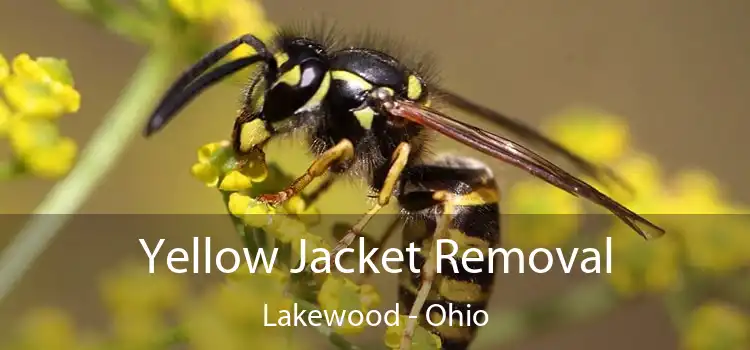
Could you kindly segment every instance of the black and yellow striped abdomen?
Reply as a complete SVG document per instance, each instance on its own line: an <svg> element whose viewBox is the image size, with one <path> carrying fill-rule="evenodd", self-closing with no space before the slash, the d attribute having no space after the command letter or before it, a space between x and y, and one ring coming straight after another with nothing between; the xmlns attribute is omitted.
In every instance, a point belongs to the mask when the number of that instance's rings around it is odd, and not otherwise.
<svg viewBox="0 0 750 350"><path fill-rule="evenodd" d="M493 289L493 275L487 271L492 263L487 256L488 249L496 247L500 242L499 209L498 201L499 193L490 171L478 162L467 158L451 157L437 160L432 164L419 166L405 175L399 200L406 218L403 236L404 249L413 241L421 252L414 254L414 266L422 270L435 235L438 223L446 209L453 212L444 237L456 243L458 251L454 256L456 261L455 268L451 261L445 260L441 261L441 272L435 278L429 295L421 311L421 324L441 337L444 349L466 349L474 338L478 327L473 321L483 324L487 322L478 311L485 310ZM422 277L420 273L413 273L408 269L404 269L400 277L399 298L401 312L408 313L415 301ZM468 268L475 271L481 269L478 274L465 270L461 258L465 250L470 248L478 248L483 253L483 260L466 262ZM453 195L452 204L430 199L436 192L444 192ZM425 321L427 309L431 311L431 321L440 325L432 326ZM451 253L454 248L443 243L442 250L444 254ZM406 264L413 263L407 259Z"/></svg>

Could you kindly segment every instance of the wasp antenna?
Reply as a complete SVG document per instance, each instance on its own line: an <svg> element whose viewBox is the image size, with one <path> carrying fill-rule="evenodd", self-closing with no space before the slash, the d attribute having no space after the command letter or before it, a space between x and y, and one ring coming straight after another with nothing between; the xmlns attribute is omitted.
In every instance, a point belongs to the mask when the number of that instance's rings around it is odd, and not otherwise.
<svg viewBox="0 0 750 350"><path fill-rule="evenodd" d="M206 54L193 65L183 72L178 79L173 82L150 117L144 131L144 136L148 137L162 128L172 119L177 112L201 92L227 76L249 65L259 61L264 61L267 66L267 75L274 77L278 69L276 61L263 42L255 36L247 34L228 42ZM200 76L213 65L225 57L233 50L242 44L246 44L255 50L257 54L234 60L222 65L205 75Z"/></svg>
<svg viewBox="0 0 750 350"><path fill-rule="evenodd" d="M182 90L173 94L169 99L165 99L154 112L149 120L144 132L145 136L149 136L160 129L162 127L185 106L206 89L230 75L252 64L262 60L262 57L256 55L237 59L217 67L208 73L201 76Z"/></svg>

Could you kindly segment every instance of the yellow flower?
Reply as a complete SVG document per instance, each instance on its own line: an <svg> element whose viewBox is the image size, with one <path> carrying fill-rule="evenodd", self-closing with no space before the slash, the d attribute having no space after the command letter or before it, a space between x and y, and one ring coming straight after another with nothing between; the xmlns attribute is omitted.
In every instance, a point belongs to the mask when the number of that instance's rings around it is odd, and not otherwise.
<svg viewBox="0 0 750 350"><path fill-rule="evenodd" d="M657 240L647 241L635 234L627 227L623 225L616 225L608 236L611 237L612 245L611 257L612 261L612 269L611 274L606 275L611 285L620 293L626 296L632 296L641 292L656 293L665 291L675 286L682 279L679 257L679 247L673 235L666 235Z"/></svg>
<svg viewBox="0 0 750 350"><path fill-rule="evenodd" d="M354 310L360 311L363 316L361 322L355 317L352 318L353 323L349 323L347 319L343 324L333 326L337 333L344 334L355 334L361 332L364 328L366 324L364 317L366 313L379 305L380 301L380 297L372 286L359 286L350 280L345 278L329 275L321 287L317 298L321 309L331 312L337 311L339 312L343 311L350 312Z"/></svg>
<svg viewBox="0 0 750 350"><path fill-rule="evenodd" d="M750 221L743 215L732 215L738 212L725 202L717 182L713 176L702 171L691 170L682 172L672 181L670 187L666 189L668 195L664 201L665 212L672 215L658 217L667 223L672 233L682 237L687 263L701 271L715 273L730 272L741 267L748 262L748 244L750 240L747 233L747 228Z"/></svg>
<svg viewBox="0 0 750 350"><path fill-rule="evenodd" d="M9 135L11 146L16 154L23 162L28 170L39 176L50 178L58 177L67 173L72 166L77 152L77 147L72 139L60 136L57 127L49 121L41 119L35 120L26 118L13 121L10 126Z"/></svg>
<svg viewBox="0 0 750 350"><path fill-rule="evenodd" d="M252 187L252 183L262 182L267 176L267 170L262 155L251 154L245 157L241 163L233 157L232 153L231 144L227 141L209 143L202 146L198 149L197 154L198 162L193 164L191 168L191 174L209 187L215 187L218 185L220 190L234 192L248 189ZM222 183L218 184L219 178L223 178Z"/></svg>
<svg viewBox="0 0 750 350"><path fill-rule="evenodd" d="M283 203L283 206L286 212L293 214L298 214L304 212L306 208L306 204L304 200L299 196L293 196Z"/></svg>
<svg viewBox="0 0 750 350"><path fill-rule="evenodd" d="M8 130L13 119L13 113L4 100L0 99L0 136L5 136Z"/></svg>
<svg viewBox="0 0 750 350"><path fill-rule="evenodd" d="M174 10L186 19L192 21L205 23L210 22L215 20L225 13L226 8L226 4L225 0L169 0L169 4L172 8Z"/></svg>
<svg viewBox="0 0 750 350"><path fill-rule="evenodd" d="M234 170L226 174L222 180L221 184L219 186L220 189L224 191L239 191L247 189L251 187L251 179L247 176L238 171Z"/></svg>
<svg viewBox="0 0 750 350"><path fill-rule="evenodd" d="M270 233L281 240L287 237L286 239L291 239L291 246L292 250L297 256L301 256L302 249L301 242L303 238L305 241L305 263L309 264L314 260L324 255L320 250L316 253L312 252L318 248L329 252L333 249L323 237L306 232L298 239L295 238L299 231L294 230L286 231L286 226L269 228ZM289 224L296 221L292 219L289 219ZM305 227L301 223L295 227Z"/></svg>
<svg viewBox="0 0 750 350"><path fill-rule="evenodd" d="M221 155L220 151L228 148L232 145L227 141L222 141L220 142L212 142L204 145L199 148L197 152L197 157L199 162L213 162L213 158L217 156Z"/></svg>
<svg viewBox="0 0 750 350"><path fill-rule="evenodd" d="M182 281L173 272L158 269L151 275L147 266L137 265L127 265L104 279L101 287L108 307L117 314L127 314L145 312L155 314L163 310L168 310L178 305L184 298Z"/></svg>
<svg viewBox="0 0 750 350"><path fill-rule="evenodd" d="M275 26L266 17L265 11L259 1L255 0L227 0L227 10L224 18L222 22L223 28L221 34L223 42L228 38L232 39L248 33L252 33L265 43L270 44L271 39L275 34L277 30ZM254 53L252 49L246 45L242 45L230 53L230 58L240 58Z"/></svg>
<svg viewBox="0 0 750 350"><path fill-rule="evenodd" d="M269 226L265 226L272 235L282 243L291 243L295 242L297 243L302 239L307 239L309 235L305 224L289 216L281 214L282 215L275 215ZM297 249L299 249L299 244L296 245Z"/></svg>
<svg viewBox="0 0 750 350"><path fill-rule="evenodd" d="M80 95L73 87L73 81L65 61L44 57L33 60L26 54L22 54L13 59L13 74L4 82L4 92L9 103L20 113L31 116L50 118L56 118L63 114L77 112L80 107Z"/></svg>
<svg viewBox="0 0 750 350"><path fill-rule="evenodd" d="M247 263L243 263L242 266L232 273L227 276L230 281L246 281L252 279L256 281L270 282L271 284L279 286L278 290L284 290L290 278L289 272L275 267L271 269L271 273L267 273L262 264L258 264L254 273L249 273L249 267Z"/></svg>
<svg viewBox="0 0 750 350"><path fill-rule="evenodd" d="M295 196L284 202L283 206L286 212L296 215L299 220L306 225L313 225L319 222L319 211L314 207L307 207L307 202L299 196Z"/></svg>
<svg viewBox="0 0 750 350"><path fill-rule="evenodd" d="M24 160L27 169L32 173L43 178L55 178L60 177L68 173L72 167L76 158L77 150L77 145L71 138L61 137L55 145L47 147L42 147L27 155Z"/></svg>
<svg viewBox="0 0 750 350"><path fill-rule="evenodd" d="M656 160L649 155L635 152L616 163L612 170L623 177L632 188L635 194L629 193L619 186L612 186L600 189L639 214L664 214L669 212L666 201L665 185L662 180L663 175Z"/></svg>
<svg viewBox="0 0 750 350"><path fill-rule="evenodd" d="M205 183L209 187L216 187L219 177L219 169L218 169L209 163L201 162L192 165L191 169L191 173L194 177L200 181Z"/></svg>
<svg viewBox="0 0 750 350"><path fill-rule="evenodd" d="M275 208L266 205L246 195L235 192L230 195L227 207L232 215L243 220L246 225L252 227L263 228L269 225L272 221L272 215L276 213Z"/></svg>
<svg viewBox="0 0 750 350"><path fill-rule="evenodd" d="M510 246L521 248L534 248L558 246L568 241L576 234L578 227L578 216L581 212L579 199L557 188L540 181L532 180L517 183L509 190L505 209L510 215L506 216L506 232L507 241Z"/></svg>
<svg viewBox="0 0 750 350"><path fill-rule="evenodd" d="M114 342L123 348L130 349L146 349L152 347L157 339L167 332L167 327L162 316L156 313L143 310L120 312L113 315Z"/></svg>
<svg viewBox="0 0 750 350"><path fill-rule="evenodd" d="M8 77L10 73L10 69L7 61L4 56L0 53L0 85L2 85L7 77Z"/></svg>
<svg viewBox="0 0 750 350"><path fill-rule="evenodd" d="M267 308L269 315L277 315L280 309L287 310L292 305L290 299L283 296L283 291L277 283L271 283L259 275L250 275L233 283L223 284L208 293L196 303L187 304L188 308L185 320L189 347L202 350L221 349L237 350L246 349L249 343L260 349L266 349L285 348L288 343L285 339L286 332L278 327L264 327L264 308Z"/></svg>
<svg viewBox="0 0 750 350"><path fill-rule="evenodd" d="M719 302L708 302L694 310L683 338L685 349L690 350L720 349L725 350L742 350L750 348L750 320L745 313L732 306Z"/></svg>
<svg viewBox="0 0 750 350"><path fill-rule="evenodd" d="M673 203L670 213L677 214L729 214L730 210L722 199L718 183L714 176L703 171L695 170L689 170L680 173L672 182L671 191L673 195Z"/></svg>
<svg viewBox="0 0 750 350"><path fill-rule="evenodd" d="M417 350L434 350L441 349L442 345L441 339L435 334L430 332L421 326L417 326L412 339L412 349ZM410 319L407 316L401 315L397 324L393 326L388 327L385 334L385 345L391 349L400 349L400 345L406 325Z"/></svg>
<svg viewBox="0 0 750 350"><path fill-rule="evenodd" d="M25 349L67 350L77 348L77 340L75 328L73 323L68 316L59 310L53 309L39 309L26 316L21 325L21 338Z"/></svg>
<svg viewBox="0 0 750 350"><path fill-rule="evenodd" d="M620 117L601 111L585 109L570 109L551 119L551 123L546 127L550 135L562 144L578 153L586 159L598 163L609 163L623 155L627 150L630 139L628 124Z"/></svg>

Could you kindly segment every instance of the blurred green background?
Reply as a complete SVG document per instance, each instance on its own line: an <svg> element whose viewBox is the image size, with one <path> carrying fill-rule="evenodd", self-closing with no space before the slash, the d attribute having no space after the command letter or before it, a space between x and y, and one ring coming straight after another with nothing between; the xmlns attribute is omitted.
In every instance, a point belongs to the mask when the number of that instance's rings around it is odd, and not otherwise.
<svg viewBox="0 0 750 350"><path fill-rule="evenodd" d="M750 29L750 2L742 0L595 1L515 0L472 2L425 0L372 2L323 0L305 1L277 0L263 3L271 22L282 24L323 16L333 19L345 33L371 28L418 44L414 50L432 52L437 59L442 83L467 97L535 124L569 107L584 106L597 107L627 119L637 148L654 155L666 172L695 167L714 173L733 201L750 203L750 187L746 184L750 167L746 156L750 83L750 41L746 40ZM81 211L94 214L221 213L225 210L216 192L199 185L187 171L194 160L196 148L207 142L227 138L235 113L241 84L219 85L189 107L174 125L152 140L137 139ZM75 138L82 148L131 75L144 49L67 12L54 1L0 1L0 51L9 59L22 51L33 55L67 58L82 97L81 112L61 119L62 132ZM38 305L56 305L72 312L76 318L92 324L101 314L95 302L97 276L126 256L140 257L136 231L131 235L87 235L85 241L63 233L0 308L0 338L22 311ZM577 348L584 349L675 349L677 340L661 307L648 300L638 300L601 319L596 319L580 327L562 328L511 346L515 349ZM498 305L513 305L541 294L552 293L568 283L566 276L524 276L504 276L499 282ZM30 179L0 185L0 213L30 213L54 183ZM293 173L302 171L311 160L301 152L287 152L279 162ZM319 207L323 213L360 213L366 208L363 197L361 203L342 208L327 201ZM519 173L499 165L500 184L506 184ZM351 185L339 184L330 198L340 198L353 190ZM452 143L440 141L435 148L466 150ZM10 241L14 232L1 232L0 247ZM267 153L274 160L278 144Z"/></svg>

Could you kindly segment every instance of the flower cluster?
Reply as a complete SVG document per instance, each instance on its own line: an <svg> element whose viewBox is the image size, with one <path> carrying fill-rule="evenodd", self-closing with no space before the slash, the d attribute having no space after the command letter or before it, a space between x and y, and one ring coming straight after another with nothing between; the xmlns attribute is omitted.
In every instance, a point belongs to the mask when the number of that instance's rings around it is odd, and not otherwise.
<svg viewBox="0 0 750 350"><path fill-rule="evenodd" d="M729 289L750 263L750 237L747 233L750 221L746 215L747 208L730 202L722 193L720 186L712 175L700 170L684 170L672 176L662 173L657 161L629 145L627 126L620 118L601 112L574 110L553 119L547 129L563 144L596 162L613 165L614 172L623 176L632 186L635 193L627 193L615 187L602 187L602 191L611 195L626 206L666 229L667 234L659 239L645 241L620 222L616 222L600 236L612 236L612 273L605 276L617 293L625 297L641 293L662 293L695 294L709 278L723 278ZM747 320L729 304L709 303L695 309L687 327L683 332L687 349L747 348ZM544 196L522 183L511 191L510 201L515 207L532 206L521 199L530 197L541 206L556 202L555 195ZM558 204L559 210L570 210L575 207ZM548 192L563 192L551 187ZM589 147L594 142L598 147ZM690 304L680 308L691 308Z"/></svg>
<svg viewBox="0 0 750 350"><path fill-rule="evenodd" d="M606 236L613 237L614 272L609 277L613 286L626 296L643 291L658 292L665 291L679 283L684 268L691 267L705 272L728 273L750 265L750 237L742 228L750 225L746 216L730 215L746 212L744 208L730 203L724 198L714 177L702 171L686 170L673 177L667 177L661 173L657 161L632 147L626 123L619 117L600 111L576 109L561 114L551 119L546 128L557 141L592 161L601 164L613 164L613 171L624 177L635 193L629 193L611 183L601 189L629 208L666 229L669 234L659 239L646 242L628 227L616 221ZM530 247L553 246L568 243L574 238L578 227L577 215L584 212L581 201L556 188L533 179L517 183L508 191L506 213L519 214L571 214L567 215L546 215L544 220L527 220L511 216L508 223L507 240L509 245Z"/></svg>
<svg viewBox="0 0 750 350"><path fill-rule="evenodd" d="M260 229L274 240L274 246L288 246L296 258L305 256L305 264L309 266L311 262L323 255L312 252L317 249L323 249L330 252L332 248L324 238L309 232L308 227L317 222L318 213L315 207L311 207L299 196L295 196L286 201L281 207L270 206L254 199L255 185L274 177L269 177L269 172L262 153L245 155L241 161L235 160L228 142L216 142L202 146L198 152L198 161L191 169L192 174L199 180L210 187L217 187L223 192L228 194L226 204L229 212L247 227ZM283 291L298 291L300 295L316 295L315 300L320 309L325 311L358 310L365 314L379 305L381 299L374 287L367 284L358 284L344 277L328 274L289 284L289 271L274 269L273 275L286 286ZM440 343L437 337L420 326L414 341L415 348L426 349L438 349ZM342 335L356 334L362 332L366 322L351 324L348 318L343 324L332 327L336 333ZM394 337L402 332L404 325L402 321L399 329L393 328L388 330L385 337L386 342L392 342ZM302 255L300 243L304 238L306 251ZM295 297L294 293L282 293L290 298ZM309 289L300 291L299 286Z"/></svg>
<svg viewBox="0 0 750 350"><path fill-rule="evenodd" d="M80 105L80 94L75 90L72 76L64 60L46 57L33 58L24 53L16 56L10 63L0 54L0 85L4 98L0 98L0 137L7 139L13 152L11 159L0 160L0 178L10 178L24 174L28 174L44 178L57 178L66 174L74 163L77 151L76 143L71 138L61 135L57 123L62 115L78 112Z"/></svg>
<svg viewBox="0 0 750 350"><path fill-rule="evenodd" d="M745 313L739 310L735 307L719 301L712 301L704 304L694 310L689 320L684 341L685 348L689 350L718 349L736 350L747 349L750 345L750 317Z"/></svg>
<svg viewBox="0 0 750 350"><path fill-rule="evenodd" d="M233 39L247 33L252 33L263 41L268 43L277 29L266 17L264 9L258 1L238 0L169 0L170 7L180 16L191 23L210 26L218 25L216 32L216 40L222 42ZM232 52L230 56L234 58L245 56L252 53L250 48L243 46Z"/></svg>

